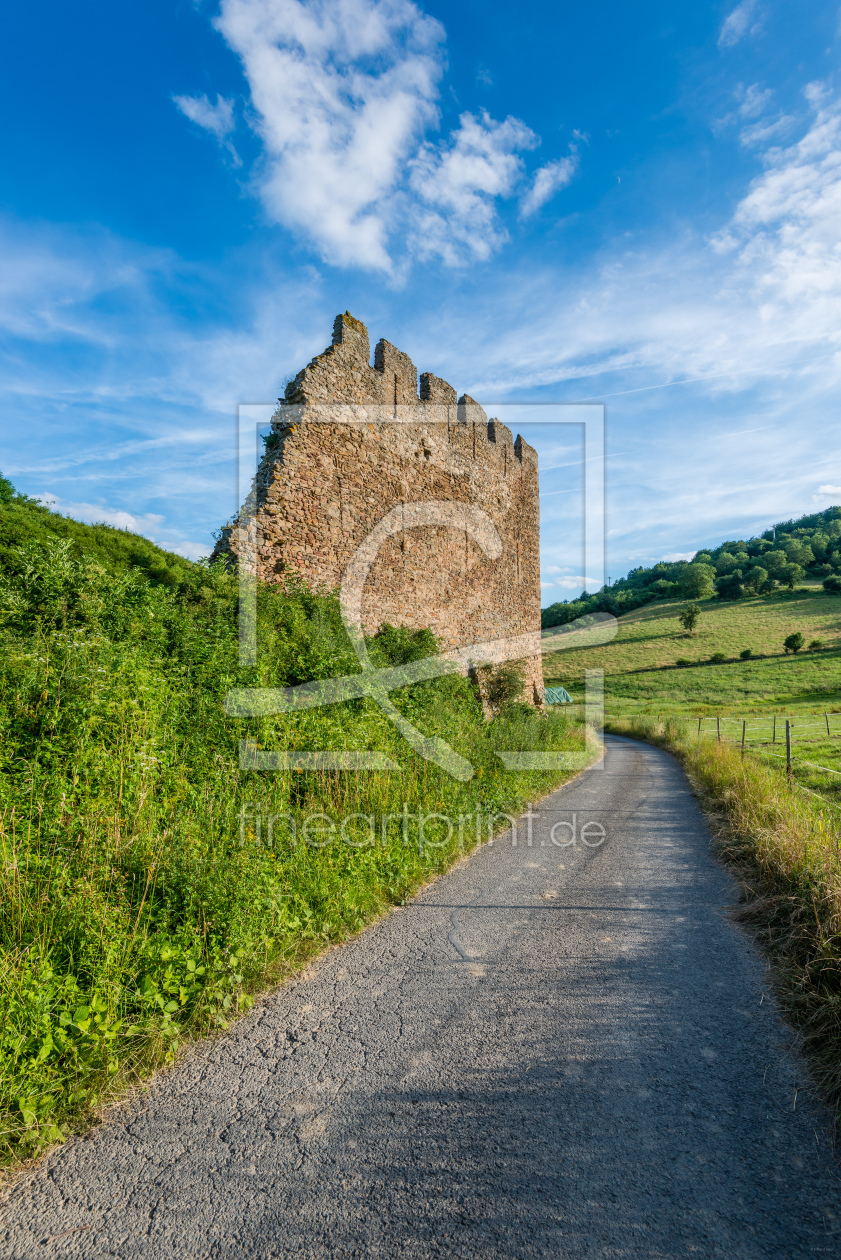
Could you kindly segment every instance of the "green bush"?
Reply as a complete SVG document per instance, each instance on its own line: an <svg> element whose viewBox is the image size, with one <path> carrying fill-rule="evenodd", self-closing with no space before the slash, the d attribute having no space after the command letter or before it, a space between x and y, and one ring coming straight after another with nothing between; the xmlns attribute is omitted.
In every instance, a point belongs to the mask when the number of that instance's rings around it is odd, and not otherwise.
<svg viewBox="0 0 841 1260"><path fill-rule="evenodd" d="M709 659L710 663L715 664L725 663L728 659L723 652L717 652L712 654Z"/></svg>
<svg viewBox="0 0 841 1260"><path fill-rule="evenodd" d="M804 636L798 631L787 636L783 642L784 649L786 654L791 653L796 653L804 647L805 641Z"/></svg>
<svg viewBox="0 0 841 1260"><path fill-rule="evenodd" d="M491 728L468 679L452 674L407 686L390 695L403 721L453 747L475 770L462 782L415 754L371 698L250 718L226 716L224 698L232 688L282 687L359 672L335 599L292 585L257 589L258 659L247 667L239 663L237 578L220 564L187 565L177 586L157 582L143 569L111 569L58 537L14 548L0 579L0 1006L0 1154L32 1155L79 1123L94 1105L174 1055L182 1039L225 1024L250 1004L253 989L285 973L309 954L360 929L485 835L497 811L512 813L563 780L563 772L506 772L495 750L581 749L584 729L557 709L544 713L503 701ZM376 751L392 759L397 770L374 772L249 768L247 749ZM436 649L432 633L385 626L368 643L376 664L416 661ZM398 819L369 837L334 830L315 848L304 823L310 813ZM450 840L435 848L416 820L423 813L447 814L458 821ZM406 832L398 825L405 804L409 819Z"/></svg>
<svg viewBox="0 0 841 1260"><path fill-rule="evenodd" d="M753 654L751 648L745 648L740 653L740 659L747 660L751 658Z"/></svg>

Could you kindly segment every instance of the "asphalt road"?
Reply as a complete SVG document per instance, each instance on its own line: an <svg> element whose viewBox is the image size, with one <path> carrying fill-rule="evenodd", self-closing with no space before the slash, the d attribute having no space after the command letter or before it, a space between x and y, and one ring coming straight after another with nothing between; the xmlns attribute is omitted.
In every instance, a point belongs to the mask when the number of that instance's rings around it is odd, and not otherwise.
<svg viewBox="0 0 841 1260"><path fill-rule="evenodd" d="M841 1256L841 1183L824 1114L814 1102L768 991L765 964L726 915L736 888L710 857L709 834L682 772L668 754L630 741L609 739L607 761L539 804L530 847L522 830L516 848L508 835L483 848L411 902L262 1002L224 1038L200 1047L141 1098L84 1139L70 1142L14 1187L2 1213L0 1255L11 1257L512 1257L758 1257ZM551 843L550 828L576 815L576 843L562 849ZM606 832L602 845L581 844L581 824L599 822Z"/></svg>

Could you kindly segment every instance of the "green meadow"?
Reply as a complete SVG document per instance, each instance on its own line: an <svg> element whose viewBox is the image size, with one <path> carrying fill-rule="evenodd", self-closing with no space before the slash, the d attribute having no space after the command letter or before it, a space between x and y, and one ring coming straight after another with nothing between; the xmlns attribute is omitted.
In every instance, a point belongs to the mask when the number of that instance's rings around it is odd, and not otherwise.
<svg viewBox="0 0 841 1260"><path fill-rule="evenodd" d="M826 593L819 585L734 601L700 600L701 615L694 634L688 634L677 619L685 600L658 602L619 617L617 638L602 646L573 648L544 657L546 682L566 687L576 701L582 701L585 670L605 670L605 702L608 713L623 714L646 713L713 714L821 712L841 708L841 595ZM817 639L822 646L788 655L783 649L784 638L795 632L801 632L807 645ZM749 649L752 655L748 660L739 659L742 652ZM725 658L719 664L710 662L718 653Z"/></svg>

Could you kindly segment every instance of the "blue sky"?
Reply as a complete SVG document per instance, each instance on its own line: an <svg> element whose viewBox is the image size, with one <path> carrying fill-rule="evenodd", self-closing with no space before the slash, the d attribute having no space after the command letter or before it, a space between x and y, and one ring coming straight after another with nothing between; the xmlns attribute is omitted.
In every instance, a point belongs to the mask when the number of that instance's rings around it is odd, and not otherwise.
<svg viewBox="0 0 841 1260"><path fill-rule="evenodd" d="M234 418L238 402L273 400L287 377L327 344L334 313L347 308L431 370L485 403L604 401L608 411L608 573L762 529L775 520L841 502L841 456L837 437L841 356L841 14L838 3L654 3L417 5L404 0L227 0L211 3L46 3L7 11L0 78L4 127L0 190L0 390L3 396L0 468L29 494L49 495L70 514L128 525L192 557L207 551L212 531L235 511ZM554 490L569 475L569 504L554 495L544 528L544 603L581 590L579 440L568 434L550 439L541 453Z"/></svg>

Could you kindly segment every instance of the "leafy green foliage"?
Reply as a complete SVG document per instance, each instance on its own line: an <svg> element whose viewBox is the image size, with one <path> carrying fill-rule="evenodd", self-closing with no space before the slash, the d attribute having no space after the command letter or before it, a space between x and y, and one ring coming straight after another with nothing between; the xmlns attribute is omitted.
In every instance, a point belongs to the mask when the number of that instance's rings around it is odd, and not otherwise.
<svg viewBox="0 0 841 1260"><path fill-rule="evenodd" d="M498 713L506 706L514 703L522 697L525 684L525 674L523 666L518 662L510 661L494 665L486 664L477 670L481 690L493 711Z"/></svg>
<svg viewBox="0 0 841 1260"><path fill-rule="evenodd" d="M735 570L720 579L718 583L718 592L719 598L729 600L736 600L744 597L745 591L741 581L741 570Z"/></svg>
<svg viewBox="0 0 841 1260"><path fill-rule="evenodd" d="M678 615L678 620L685 631L689 634L693 633L701 614L701 608L695 603L687 603L680 611Z"/></svg>
<svg viewBox="0 0 841 1260"><path fill-rule="evenodd" d="M803 634L800 632L796 632L787 636L783 642L784 649L786 653L796 653L804 647L805 641Z"/></svg>
<svg viewBox="0 0 841 1260"><path fill-rule="evenodd" d="M77 560L83 556L112 574L139 568L152 582L176 588L182 582L189 582L194 565L182 557L166 551L141 536L103 524L86 525L52 511L34 500L17 493L9 481L0 474L0 570L13 574L19 571L21 551L28 543L43 544L56 540L65 540L69 545L69 552Z"/></svg>
<svg viewBox="0 0 841 1260"><path fill-rule="evenodd" d="M618 617L657 600L667 600L680 596L686 599L707 599L716 590L722 599L730 601L743 598L748 590L766 597L781 585L792 589L808 576L822 580L828 591L841 590L841 507L832 507L824 511L778 524L761 536L746 540L724 541L715 549L700 551L689 561L661 562L649 568L640 567L592 596L584 593L575 600L556 603L543 611L542 622L544 628L566 624L588 613L606 611Z"/></svg>
<svg viewBox="0 0 841 1260"><path fill-rule="evenodd" d="M6 553L0 583L0 1155L30 1155L59 1139L100 1101L174 1055L184 1038L227 1023L250 1005L254 988L288 972L309 954L358 930L482 838L496 811L512 812L558 782L558 773L505 771L494 750L582 748L584 729L564 713L511 705L489 727L469 680L452 674L393 692L393 704L421 731L448 741L476 770L465 784L417 757L372 699L358 699L318 709L253 718L226 717L222 701L231 687L280 687L359 671L335 600L294 584L257 589L258 664L239 664L237 579L222 564L183 564L177 584L158 581L148 568L122 564L119 548L103 558L100 535L90 530L91 552L81 549L78 536L29 537ZM243 742L270 750L382 750L400 767L392 773L244 769L239 756ZM432 633L385 626L369 643L381 664L417 660L436 649ZM337 826L352 815L400 818L404 805L412 817L406 837L394 822L367 841ZM438 847L419 845L417 814L446 813L457 822L452 840ZM308 843L304 822L310 813L327 814L338 823L319 848Z"/></svg>
<svg viewBox="0 0 841 1260"><path fill-rule="evenodd" d="M682 570L678 582L679 593L686 598L691 600L706 599L713 593L714 585L715 570L712 565L696 561L688 565Z"/></svg>

